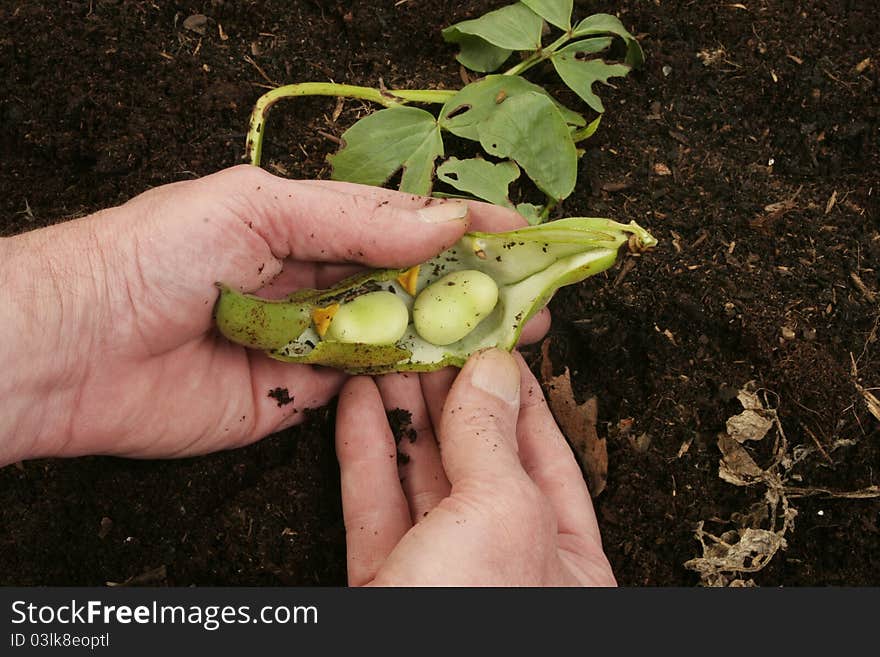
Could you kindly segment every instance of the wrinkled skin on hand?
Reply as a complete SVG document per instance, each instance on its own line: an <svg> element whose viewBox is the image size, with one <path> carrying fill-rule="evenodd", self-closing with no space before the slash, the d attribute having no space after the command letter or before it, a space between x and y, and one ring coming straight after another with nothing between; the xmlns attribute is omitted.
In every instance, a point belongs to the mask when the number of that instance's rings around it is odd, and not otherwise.
<svg viewBox="0 0 880 657"><path fill-rule="evenodd" d="M477 353L460 372L451 368L419 376L409 373L349 379L340 395L336 427L336 443L341 472L343 510L346 528L349 584L353 585L576 586L615 585L615 579L603 551L595 513L579 466L551 415L538 383L519 355L493 349ZM402 439L396 447L385 410L407 409L411 414L415 440ZM396 448L407 457L396 459Z"/></svg>
<svg viewBox="0 0 880 657"><path fill-rule="evenodd" d="M5 311L0 329L0 361L11 374L0 381L0 392L7 407L0 421L0 463L33 457L108 454L137 457L177 457L242 446L301 420L304 409L321 406L336 394L346 378L341 372L277 362L218 337L212 327L212 309L218 293L214 283L221 279L244 291L276 299L300 287L328 287L360 267L406 267L428 259L456 241L469 227L490 231L511 229L524 223L515 213L483 204L434 203L428 208L423 198L375 188L339 183L282 180L252 166L239 166L207 177L152 189L123 205L83 218L0 241L0 299ZM536 338L547 328L547 313L535 317L529 337ZM293 402L282 405L267 392L284 388Z"/></svg>

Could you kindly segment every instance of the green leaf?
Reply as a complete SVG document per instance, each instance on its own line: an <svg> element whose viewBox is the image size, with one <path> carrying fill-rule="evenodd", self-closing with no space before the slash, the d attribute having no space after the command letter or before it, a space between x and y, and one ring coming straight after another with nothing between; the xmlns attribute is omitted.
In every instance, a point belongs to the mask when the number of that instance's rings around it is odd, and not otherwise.
<svg viewBox="0 0 880 657"><path fill-rule="evenodd" d="M587 139L593 136L598 129L600 125L602 118L601 114L598 116L584 128L582 134L579 136L583 139Z"/></svg>
<svg viewBox="0 0 880 657"><path fill-rule="evenodd" d="M572 34L573 38L595 34L613 34L623 39L627 46L626 64L634 68L640 68L644 63L644 54L638 42L616 16L605 14L596 14L586 18L575 27Z"/></svg>
<svg viewBox="0 0 880 657"><path fill-rule="evenodd" d="M447 42L457 43L463 35L476 36L497 47L509 50L536 50L540 48L543 25L542 18L522 3L516 3L488 13L479 18L458 23L444 29L442 35Z"/></svg>
<svg viewBox="0 0 880 657"><path fill-rule="evenodd" d="M426 195L431 191L434 160L444 153L440 129L434 116L425 110L411 107L392 107L371 114L358 121L342 135L343 146L336 154L329 157L333 179L376 186L384 185L399 169L404 168L400 190L415 194Z"/></svg>
<svg viewBox="0 0 880 657"><path fill-rule="evenodd" d="M543 218L541 214L544 208L544 207L529 203L521 203L516 206L517 212L523 216L530 225L535 225L543 223Z"/></svg>
<svg viewBox="0 0 880 657"><path fill-rule="evenodd" d="M587 139L593 136L598 129L603 115L599 114L591 123L581 130L574 133L573 138L576 143Z"/></svg>
<svg viewBox="0 0 880 657"><path fill-rule="evenodd" d="M519 167L513 162L509 160L494 164L485 160L476 158L462 160L452 157L438 167L437 172L438 179L459 190L473 195L496 205L512 208L513 205L508 196L509 185L520 176Z"/></svg>
<svg viewBox="0 0 880 657"><path fill-rule="evenodd" d="M486 121L508 101L524 94L538 93L553 100L567 124L580 127L587 125L583 116L559 104L540 86L533 84L518 76L491 75L466 86L448 101L441 110L439 121L441 127L463 138L478 141L479 137L477 130L479 124Z"/></svg>
<svg viewBox="0 0 880 657"><path fill-rule="evenodd" d="M453 40L460 45L460 51L456 58L462 65L471 70L484 73L496 71L509 57L513 50L500 48L491 44L479 37L466 34L460 34Z"/></svg>
<svg viewBox="0 0 880 657"><path fill-rule="evenodd" d="M573 6L573 0L522 0L522 3L529 7L533 11L553 25L567 31L571 25L571 17Z"/></svg>
<svg viewBox="0 0 880 657"><path fill-rule="evenodd" d="M554 53L552 57L552 62L557 72L568 87L577 93L591 108L600 113L604 112L604 107L600 99L592 90L593 83L599 81L606 83L610 77L624 77L631 71L630 66L622 64L609 64L599 59L583 59L584 55L594 54L608 47L612 41L609 36L578 41L567 46Z"/></svg>
<svg viewBox="0 0 880 657"><path fill-rule="evenodd" d="M489 117L476 125L480 143L489 154L516 161L541 190L554 199L560 200L570 195L574 188L577 172L577 160L576 149L568 126L559 110L551 99L541 93L528 93L505 99Z"/></svg>

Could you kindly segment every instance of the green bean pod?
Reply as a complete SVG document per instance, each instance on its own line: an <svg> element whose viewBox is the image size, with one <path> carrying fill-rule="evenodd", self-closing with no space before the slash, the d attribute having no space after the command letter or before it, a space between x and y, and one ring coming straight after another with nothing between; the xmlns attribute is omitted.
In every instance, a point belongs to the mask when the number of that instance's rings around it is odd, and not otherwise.
<svg viewBox="0 0 880 657"><path fill-rule="evenodd" d="M559 287L579 282L614 265L622 246L639 253L656 245L656 239L634 222L627 225L600 218L568 218L504 233L468 233L454 246L416 268L375 270L354 276L327 290L302 290L281 301L270 301L244 294L222 284L214 313L219 331L233 342L262 350L277 360L335 367L351 373L383 373L397 371L431 371L450 365L461 366L473 352L489 347L513 349L526 322L547 303Z"/></svg>

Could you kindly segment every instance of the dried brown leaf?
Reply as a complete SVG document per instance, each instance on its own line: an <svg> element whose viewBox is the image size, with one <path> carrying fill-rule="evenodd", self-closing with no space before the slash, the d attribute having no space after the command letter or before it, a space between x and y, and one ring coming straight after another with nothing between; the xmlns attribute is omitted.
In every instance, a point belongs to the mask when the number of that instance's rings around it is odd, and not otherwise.
<svg viewBox="0 0 880 657"><path fill-rule="evenodd" d="M568 367L560 376L554 377L552 373L552 366L549 355L550 340L546 339L542 345L541 378L546 391L549 405L557 422L570 444L584 472L591 495L595 498L603 492L606 486L608 467L607 445L605 439L600 439L597 432L597 401L594 396L579 406L574 397Z"/></svg>
<svg viewBox="0 0 880 657"><path fill-rule="evenodd" d="M727 434L740 443L762 440L774 425L774 421L759 411L749 409L744 411L740 414L729 418L726 423Z"/></svg>
<svg viewBox="0 0 880 657"><path fill-rule="evenodd" d="M696 528L696 537L703 545L703 556L687 561L684 566L699 573L703 582L709 586L729 586L742 580L734 575L745 572L757 572L764 568L777 552L786 547L786 542L781 533L752 527L726 532L719 537L704 531L702 521Z"/></svg>
<svg viewBox="0 0 880 657"><path fill-rule="evenodd" d="M857 384L856 387L865 400L869 412L878 420L880 420L880 400L872 392Z"/></svg>
<svg viewBox="0 0 880 657"><path fill-rule="evenodd" d="M722 454L722 458L719 463L719 477L729 483L740 486L750 486L764 478L765 472L752 458L744 447L733 438L725 434L719 434L718 447Z"/></svg>

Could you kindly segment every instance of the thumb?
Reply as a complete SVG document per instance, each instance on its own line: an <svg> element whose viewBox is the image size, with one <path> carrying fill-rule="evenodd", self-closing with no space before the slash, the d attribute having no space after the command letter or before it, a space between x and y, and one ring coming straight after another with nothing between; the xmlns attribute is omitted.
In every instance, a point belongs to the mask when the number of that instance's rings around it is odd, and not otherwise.
<svg viewBox="0 0 880 657"><path fill-rule="evenodd" d="M517 451L516 425L520 399L520 374L516 361L509 353L498 349L489 349L476 354L467 362L450 390L443 409L440 425L439 436L443 464L450 482L454 486L470 479L483 479L523 474Z"/></svg>
<svg viewBox="0 0 880 657"><path fill-rule="evenodd" d="M454 244L468 227L468 206L466 202L455 200L446 201L425 197L395 193L377 194L374 188L355 185L312 185L305 182L280 178L256 167L242 165L201 179L207 185L216 184L238 198L241 203L231 203L265 241L276 258L290 257L303 261L336 262L355 262L374 267L404 267L421 263Z"/></svg>

